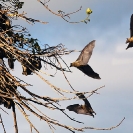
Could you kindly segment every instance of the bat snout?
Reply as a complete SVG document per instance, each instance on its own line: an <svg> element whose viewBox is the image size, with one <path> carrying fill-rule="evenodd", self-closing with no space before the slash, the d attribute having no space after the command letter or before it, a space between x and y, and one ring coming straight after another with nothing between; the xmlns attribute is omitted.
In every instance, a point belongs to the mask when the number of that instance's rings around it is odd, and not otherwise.
<svg viewBox="0 0 133 133"><path fill-rule="evenodd" d="M73 66L71 62L70 65L71 68Z"/></svg>

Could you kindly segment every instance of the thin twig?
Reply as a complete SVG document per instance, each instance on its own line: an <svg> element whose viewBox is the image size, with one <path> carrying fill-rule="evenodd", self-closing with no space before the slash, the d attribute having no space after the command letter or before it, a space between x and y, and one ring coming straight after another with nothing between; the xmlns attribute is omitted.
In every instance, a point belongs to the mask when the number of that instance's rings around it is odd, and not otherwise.
<svg viewBox="0 0 133 133"><path fill-rule="evenodd" d="M1 115L0 113L0 117L2 125L4 132L5 133L6 133L6 132L3 122Z"/></svg>
<svg viewBox="0 0 133 133"><path fill-rule="evenodd" d="M115 128L116 128L121 125L125 118L125 117L119 122L121 123L119 123L115 126L114 126L107 128L100 128L88 127L81 128L81 129L85 130L83 129L88 129L101 130L111 130Z"/></svg>
<svg viewBox="0 0 133 133"><path fill-rule="evenodd" d="M18 129L16 116L15 105L13 101L12 106L12 110L14 121L14 123L15 133L18 133Z"/></svg>

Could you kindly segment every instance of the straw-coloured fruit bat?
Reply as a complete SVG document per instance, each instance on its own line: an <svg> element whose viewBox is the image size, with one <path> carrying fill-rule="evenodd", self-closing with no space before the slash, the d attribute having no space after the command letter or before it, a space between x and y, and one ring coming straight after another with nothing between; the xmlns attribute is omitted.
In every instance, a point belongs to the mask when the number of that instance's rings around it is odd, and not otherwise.
<svg viewBox="0 0 133 133"><path fill-rule="evenodd" d="M80 114L89 115L94 117L94 113L96 116L96 114L93 110L90 103L89 102L86 98L82 93L77 93L76 95L81 99L83 100L85 104L83 105L75 104L67 106L67 108L69 111L73 111L78 114Z"/></svg>
<svg viewBox="0 0 133 133"><path fill-rule="evenodd" d="M34 57L36 56L29 58L28 61L25 61L27 62L22 65L23 70L22 74L28 76L26 75L31 75L34 70L36 70L36 71L41 69L42 66L41 63L40 57Z"/></svg>
<svg viewBox="0 0 133 133"><path fill-rule="evenodd" d="M133 47L133 15L132 13L130 20L130 38L127 38L126 43L129 43L126 49L127 50L129 48Z"/></svg>
<svg viewBox="0 0 133 133"><path fill-rule="evenodd" d="M89 60L91 57L93 50L93 49L95 46L95 40L92 41L84 47L84 48L76 61L70 64L70 67L75 67L82 71L82 72L90 77L94 78L95 79L101 79L99 75L100 74L96 74L98 73L94 72L92 68L87 64Z"/></svg>

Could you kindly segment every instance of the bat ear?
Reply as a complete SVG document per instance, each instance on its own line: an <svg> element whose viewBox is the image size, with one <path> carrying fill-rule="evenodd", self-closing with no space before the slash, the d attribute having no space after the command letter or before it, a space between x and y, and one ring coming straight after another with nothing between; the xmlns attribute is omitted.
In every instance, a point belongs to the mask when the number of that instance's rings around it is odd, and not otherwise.
<svg viewBox="0 0 133 133"><path fill-rule="evenodd" d="M72 67L72 63L70 63L70 67Z"/></svg>

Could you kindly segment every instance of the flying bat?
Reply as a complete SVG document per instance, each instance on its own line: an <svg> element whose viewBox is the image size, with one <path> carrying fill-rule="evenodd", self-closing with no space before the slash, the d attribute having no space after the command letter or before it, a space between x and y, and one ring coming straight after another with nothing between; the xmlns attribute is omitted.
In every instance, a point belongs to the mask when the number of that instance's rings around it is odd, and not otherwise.
<svg viewBox="0 0 133 133"><path fill-rule="evenodd" d="M76 95L81 99L83 100L85 104L83 105L75 104L67 106L67 108L69 111L73 111L78 114L80 114L89 115L94 117L94 113L96 116L96 114L93 110L90 103L89 102L86 98L82 93L77 93Z"/></svg>
<svg viewBox="0 0 133 133"><path fill-rule="evenodd" d="M127 50L129 48L133 47L133 15L132 13L130 20L130 38L127 38L126 43L129 43L126 49Z"/></svg>
<svg viewBox="0 0 133 133"><path fill-rule="evenodd" d="M75 67L82 71L82 72L92 78L97 79L101 79L99 75L100 74L98 74L95 72L94 71L91 67L87 64L89 60L91 57L93 50L93 49L95 46L95 40L92 41L84 47L84 48L81 52L81 53L76 61L70 64L70 67Z"/></svg>

